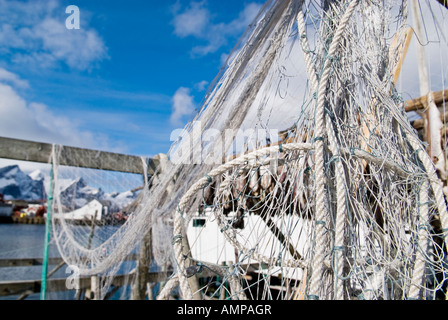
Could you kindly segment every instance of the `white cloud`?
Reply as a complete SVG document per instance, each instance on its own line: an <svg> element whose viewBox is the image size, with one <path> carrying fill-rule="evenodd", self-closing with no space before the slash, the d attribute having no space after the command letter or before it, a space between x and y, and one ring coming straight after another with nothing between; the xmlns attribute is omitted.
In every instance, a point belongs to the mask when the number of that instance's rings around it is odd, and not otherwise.
<svg viewBox="0 0 448 320"><path fill-rule="evenodd" d="M61 62L73 69L85 70L91 68L96 63L107 57L107 49L104 42L95 30L88 27L87 21L82 20L83 15L81 13L81 30L70 30L65 27L65 20L68 16L65 12L65 8L61 7L56 1L47 1L37 0L21 2L6 0L0 0L1 11L0 16L0 52L10 57L11 62L46 68L54 66Z"/></svg>
<svg viewBox="0 0 448 320"><path fill-rule="evenodd" d="M171 125L182 125L183 121L186 117L190 116L195 112L195 108L194 99L190 92L190 89L184 87L180 87L176 92L173 97L172 102L172 113L170 119Z"/></svg>
<svg viewBox="0 0 448 320"><path fill-rule="evenodd" d="M0 68L0 81L4 81L13 85L20 88L27 88L29 87L29 83L25 80L23 80L17 75L2 68Z"/></svg>
<svg viewBox="0 0 448 320"><path fill-rule="evenodd" d="M104 43L95 30L87 30L83 29L75 30L68 30L63 22L52 18L47 18L34 27L35 34L42 42L42 48L56 59L65 62L70 68L85 70L93 63L100 60L106 56L106 51Z"/></svg>
<svg viewBox="0 0 448 320"><path fill-rule="evenodd" d="M222 65L224 65L226 63L229 56L229 54L227 53L222 53L220 59L221 66Z"/></svg>
<svg viewBox="0 0 448 320"><path fill-rule="evenodd" d="M262 6L261 4L255 3L248 3L244 8L239 14L238 18L232 21L226 26L230 33L231 32L238 33L240 32L248 27L250 23L252 23L256 16L259 12Z"/></svg>
<svg viewBox="0 0 448 320"><path fill-rule="evenodd" d="M0 136L42 142L96 149L120 151L115 148L110 146L108 139L105 135L99 135L79 128L79 123L74 119L55 113L51 108L44 104L33 102L29 102L18 93L14 87L23 86L25 82L16 75L4 69L0 69ZM10 80L13 84L6 84L4 80Z"/></svg>
<svg viewBox="0 0 448 320"><path fill-rule="evenodd" d="M173 22L175 29L174 31L177 36L182 37L193 36L198 37L202 37L202 36L206 30L206 26L210 23L210 12L204 7L204 3L194 2L183 12L178 14L174 17Z"/></svg>
<svg viewBox="0 0 448 320"><path fill-rule="evenodd" d="M200 91L204 91L207 87L207 86L209 83L208 81L204 80L202 81L198 82L200 83L195 84L195 88Z"/></svg>
<svg viewBox="0 0 448 320"><path fill-rule="evenodd" d="M228 43L228 39L232 37L239 36L252 21L261 8L262 5L254 2L246 4L244 8L239 14L237 18L227 23L214 23L212 20L212 14L205 5L205 2L194 2L181 13L178 7L175 11L175 15L173 20L173 24L175 28L174 32L177 36L182 37L192 36L200 40L206 41L204 45L197 46L192 49L192 54L202 56L215 52Z"/></svg>

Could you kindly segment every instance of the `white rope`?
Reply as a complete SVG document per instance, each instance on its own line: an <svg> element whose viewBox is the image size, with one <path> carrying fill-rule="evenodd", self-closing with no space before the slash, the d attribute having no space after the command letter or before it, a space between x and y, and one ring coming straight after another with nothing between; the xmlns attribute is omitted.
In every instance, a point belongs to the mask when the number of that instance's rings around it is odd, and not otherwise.
<svg viewBox="0 0 448 320"><path fill-rule="evenodd" d="M318 81L315 68L310 54L310 49L308 44L303 11L300 11L297 17L298 30L301 44L304 56L304 60L307 67L308 77L310 81L310 86L313 91L317 91L318 87Z"/></svg>
<svg viewBox="0 0 448 320"><path fill-rule="evenodd" d="M336 296L336 300L343 300L343 281L338 273L342 272L344 264L343 257L344 239L345 235L346 205L345 175L344 168L340 159L341 155L338 150L337 144L337 139L335 135L335 131L331 123L331 119L326 114L327 135L328 133L330 151L334 157L338 157L336 164L337 178L336 176L337 206L336 227L334 247L336 248L335 252L336 268L334 277ZM318 81L315 68L310 55L310 49L308 43L303 13L302 11L297 15L298 28L303 52L312 91L318 91Z"/></svg>
<svg viewBox="0 0 448 320"><path fill-rule="evenodd" d="M428 203L429 200L428 195L428 183L426 179L424 179L420 187L419 194L419 200L418 215L419 226L417 244L415 265L414 265L411 282L409 293L409 299L420 299L420 292L424 278L426 261L425 257L426 257L428 249L428 226L429 222Z"/></svg>
<svg viewBox="0 0 448 320"><path fill-rule="evenodd" d="M328 210L326 206L327 198L325 192L324 148L324 143L325 117L324 106L326 99L327 86L332 64L332 58L339 47L339 42L358 3L358 0L355 0L350 3L340 22L336 31L334 37L324 64L322 76L319 83L318 96L316 111L315 144L315 164L316 186L316 208L315 237L315 252L311 267L311 275L308 299L319 299L320 286L324 264L324 253L326 246L326 237L325 233L328 216Z"/></svg>
<svg viewBox="0 0 448 320"><path fill-rule="evenodd" d="M443 191L442 183L436 174L434 166L428 154L422 148L420 143L411 135L409 135L409 141L413 149L418 152L419 158L422 162L429 179L430 185L433 191L435 200L439 214L442 227L444 241L446 246L448 247L448 213L444 196Z"/></svg>
<svg viewBox="0 0 448 320"><path fill-rule="evenodd" d="M231 274L229 281L230 288L231 290L231 294L232 300L248 300L246 295L241 285L240 278L238 274L237 273L237 269L233 266L228 270Z"/></svg>
<svg viewBox="0 0 448 320"><path fill-rule="evenodd" d="M342 274L344 266L344 262L343 258L345 245L344 241L345 237L345 224L347 217L346 199L347 191L345 187L345 172L337 146L337 142L333 127L331 124L331 120L327 114L327 131L329 139L329 147L333 157L337 157L335 165L336 167L336 182L337 204L334 248L335 258L335 265L336 267L334 276L335 290L335 298L338 300L344 300Z"/></svg>
<svg viewBox="0 0 448 320"><path fill-rule="evenodd" d="M176 274L167 281L157 297L157 300L168 300L170 297L172 292L179 284L179 279L177 274Z"/></svg>
<svg viewBox="0 0 448 320"><path fill-rule="evenodd" d="M409 294L409 298L418 300L420 292L421 284L424 278L425 264L424 258L428 249L427 244L427 230L423 226L429 222L428 205L427 206L428 199L427 192L428 184L425 180L421 186L420 195L420 213L419 217L421 224L418 234L418 242L416 258ZM434 166L426 151L423 150L420 145L412 135L409 140L413 148L418 154L419 159L421 160L426 171L429 177L429 182L434 194L435 200L439 214L439 217L443 234L442 235L446 246L448 246L448 213L442 187L442 183L436 174Z"/></svg>

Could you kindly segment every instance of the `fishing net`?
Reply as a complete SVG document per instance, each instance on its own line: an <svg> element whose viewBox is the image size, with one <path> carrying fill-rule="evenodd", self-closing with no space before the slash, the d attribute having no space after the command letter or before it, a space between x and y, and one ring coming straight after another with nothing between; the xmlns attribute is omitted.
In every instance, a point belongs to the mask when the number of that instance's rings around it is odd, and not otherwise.
<svg viewBox="0 0 448 320"><path fill-rule="evenodd" d="M448 217L441 183L433 164L405 111L403 98L396 89L394 77L404 50L408 24L408 6L406 1L329 1L271 0L266 3L230 55L225 65L211 86L195 119L184 129L154 176L142 190L127 221L95 247L87 245L66 226L58 227L55 236L65 259L83 275L98 276L100 280L99 298L105 297L114 277L128 256L144 247L150 260L166 273L157 292L157 299L181 298L188 299L432 299L444 294L446 283L446 232ZM56 211L64 200L58 195Z"/></svg>
<svg viewBox="0 0 448 320"><path fill-rule="evenodd" d="M131 282L129 275L135 267L135 256L139 245L128 248L126 254L120 255L120 263L112 253L113 260L105 261L110 254L109 250L116 250L122 236L122 227L136 209L137 201L148 188L147 163L143 158L140 163L141 174L130 172L139 170L128 168L122 168L123 172L119 172L89 168L89 163L96 163L96 158L88 159L84 153L72 152L73 148L66 148L55 144L52 154L52 182L50 193L52 197L51 208L52 214L51 237L51 244L57 248L58 254L63 260L65 264L64 268L67 275L66 289L75 290L75 298L92 298L94 293L90 286L90 277L94 276L97 281L98 286L95 298L99 298L98 294L104 288L110 288L119 275L122 279L120 283L127 283ZM70 158L70 163L84 164L83 167L71 165L60 164L61 159ZM85 290L87 285L81 285L82 281L89 281L89 290ZM50 292L57 290L49 285ZM105 289L104 298L109 292Z"/></svg>

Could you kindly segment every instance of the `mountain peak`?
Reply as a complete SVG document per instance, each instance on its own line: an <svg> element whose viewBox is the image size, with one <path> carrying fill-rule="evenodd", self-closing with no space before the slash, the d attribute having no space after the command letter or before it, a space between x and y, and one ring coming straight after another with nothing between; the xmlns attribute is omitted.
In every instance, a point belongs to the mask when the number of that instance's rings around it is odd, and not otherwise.
<svg viewBox="0 0 448 320"><path fill-rule="evenodd" d="M0 191L4 196L4 200L20 200L31 201L42 200L46 198L46 194L43 181L44 179L39 180L35 180L30 176L26 174L22 171L18 165L13 165L1 168L0 169Z"/></svg>
<svg viewBox="0 0 448 320"><path fill-rule="evenodd" d="M1 168L0 169L0 176L4 176L8 175L9 176L14 175L20 172L24 173L20 170L20 169L18 165L12 165L8 166L5 167Z"/></svg>
<svg viewBox="0 0 448 320"><path fill-rule="evenodd" d="M74 210L82 207L94 200L102 201L109 206L110 212L117 212L134 200L137 194L129 191L105 193L100 187L89 186L88 180L83 177L78 177L73 179L58 179L57 190L60 196L61 204L68 210ZM47 195L44 185L49 183L49 177L44 174L41 170L35 170L28 175L23 172L18 165L12 165L6 167L0 168L0 193L4 195L4 200L17 200L34 201L46 199Z"/></svg>
<svg viewBox="0 0 448 320"><path fill-rule="evenodd" d="M39 181L44 180L44 176L41 170L37 169L39 170L36 170L29 174L30 177L34 180L35 180Z"/></svg>

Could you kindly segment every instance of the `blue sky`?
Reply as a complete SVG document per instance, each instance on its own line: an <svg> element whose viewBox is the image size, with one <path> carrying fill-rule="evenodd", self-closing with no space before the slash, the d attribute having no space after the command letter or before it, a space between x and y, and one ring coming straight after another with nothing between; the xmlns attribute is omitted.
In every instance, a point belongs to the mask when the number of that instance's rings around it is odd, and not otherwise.
<svg viewBox="0 0 448 320"><path fill-rule="evenodd" d="M262 5L261 0L204 0L200 1L180 0L147 1L53 0L38 0L20 1L0 0L0 136L82 147L145 156L167 152L171 143L170 136L173 130L184 127L200 106L208 85L218 73L226 57ZM69 16L65 11L68 5L76 5L80 11L80 29L67 29L64 24Z"/></svg>

